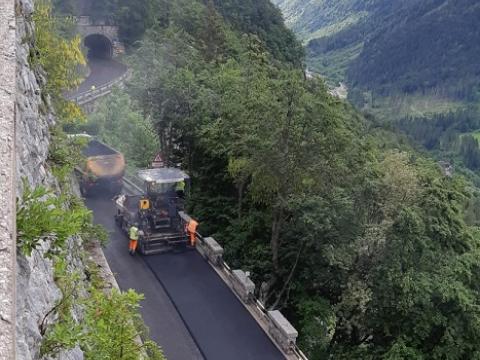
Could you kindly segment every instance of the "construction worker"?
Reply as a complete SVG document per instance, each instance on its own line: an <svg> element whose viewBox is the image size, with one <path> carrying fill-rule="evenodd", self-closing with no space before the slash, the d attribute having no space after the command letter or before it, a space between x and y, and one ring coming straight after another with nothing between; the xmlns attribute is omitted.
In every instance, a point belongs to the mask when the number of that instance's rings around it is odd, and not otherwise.
<svg viewBox="0 0 480 360"><path fill-rule="evenodd" d="M95 85L92 85L91 87L91 91L94 91L96 89Z"/></svg>
<svg viewBox="0 0 480 360"><path fill-rule="evenodd" d="M198 222L193 219L190 219L186 226L186 232L190 239L190 244L192 247L195 246L196 238L196 231L198 226Z"/></svg>
<svg viewBox="0 0 480 360"><path fill-rule="evenodd" d="M129 236L130 240L129 245L129 251L130 255L134 255L136 250L139 234L138 224L135 223L135 224L130 227L129 232Z"/></svg>

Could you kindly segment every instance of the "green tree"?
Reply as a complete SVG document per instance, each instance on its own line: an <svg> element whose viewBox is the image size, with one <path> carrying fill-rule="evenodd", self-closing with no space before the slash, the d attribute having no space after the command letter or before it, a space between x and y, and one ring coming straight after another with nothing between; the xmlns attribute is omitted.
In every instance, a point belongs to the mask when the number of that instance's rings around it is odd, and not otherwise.
<svg viewBox="0 0 480 360"><path fill-rule="evenodd" d="M55 107L58 115L64 122L74 121L79 119L83 119L83 114L80 108L76 104L64 100L63 96L63 92L79 85L81 81L77 67L86 64L84 56L81 50L81 39L79 35L70 40L63 38L60 34L61 20L53 14L50 0L40 0L35 3L35 11L33 17L36 28L33 48L30 55L30 61L32 65L41 67L48 75L46 84L44 84L44 90L53 98Z"/></svg>
<svg viewBox="0 0 480 360"><path fill-rule="evenodd" d="M132 101L129 96L120 90L115 90L112 95L101 101L96 111L90 115L86 125L76 129L89 131L92 135L96 135L102 140L124 153L130 165L139 168L148 167L159 149L159 143L157 134L154 130L149 118L144 118L139 112L135 110L135 105Z"/></svg>
<svg viewBox="0 0 480 360"><path fill-rule="evenodd" d="M143 297L132 290L122 293L114 289L109 295L95 290L91 295L91 299L86 302L86 307L84 327L87 334L80 344L83 350L86 359L131 360L145 359L162 360L165 359L156 344L146 339L142 344L140 337L141 333L137 327L142 320L138 312L139 302Z"/></svg>

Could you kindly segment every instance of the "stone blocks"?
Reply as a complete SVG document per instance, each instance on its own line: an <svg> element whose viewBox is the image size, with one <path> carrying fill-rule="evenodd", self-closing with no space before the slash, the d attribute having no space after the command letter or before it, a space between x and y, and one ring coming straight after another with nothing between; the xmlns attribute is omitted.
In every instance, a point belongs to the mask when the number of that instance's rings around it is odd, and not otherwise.
<svg viewBox="0 0 480 360"><path fill-rule="evenodd" d="M238 295L242 300L243 302L248 303L254 299L254 295L255 285L245 272L241 270L232 270L232 278L233 276L232 282L233 288Z"/></svg>
<svg viewBox="0 0 480 360"><path fill-rule="evenodd" d="M296 339L298 336L298 332L283 315L279 310L268 311L268 317L270 321L269 328L269 332L276 341L284 351L288 354L292 353L294 347L296 343Z"/></svg>
<svg viewBox="0 0 480 360"><path fill-rule="evenodd" d="M204 249L205 255L207 258L212 264L216 266L220 266L222 261L223 261L223 255L224 251L223 249L214 238L210 237L208 237L204 239Z"/></svg>

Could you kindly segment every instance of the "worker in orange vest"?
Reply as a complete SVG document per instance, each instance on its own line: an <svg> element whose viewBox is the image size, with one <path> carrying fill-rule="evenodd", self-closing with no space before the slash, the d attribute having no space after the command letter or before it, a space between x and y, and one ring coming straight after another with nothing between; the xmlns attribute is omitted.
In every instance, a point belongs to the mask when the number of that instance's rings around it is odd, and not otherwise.
<svg viewBox="0 0 480 360"><path fill-rule="evenodd" d="M198 226L198 222L193 219L190 219L186 226L186 232L190 239L190 244L191 246L195 246L196 238L196 231Z"/></svg>
<svg viewBox="0 0 480 360"><path fill-rule="evenodd" d="M136 223L130 227L129 232L130 243L129 244L129 251L130 255L134 255L137 247L137 243L139 238L139 230Z"/></svg>

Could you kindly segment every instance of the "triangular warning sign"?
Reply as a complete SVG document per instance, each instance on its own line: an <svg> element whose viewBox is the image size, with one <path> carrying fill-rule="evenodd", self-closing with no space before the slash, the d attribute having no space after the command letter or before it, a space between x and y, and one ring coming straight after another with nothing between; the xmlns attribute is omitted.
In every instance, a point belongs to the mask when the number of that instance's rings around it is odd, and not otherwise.
<svg viewBox="0 0 480 360"><path fill-rule="evenodd" d="M160 153L158 153L155 157L152 163L152 168L160 168L165 166L165 165L162 154Z"/></svg>

